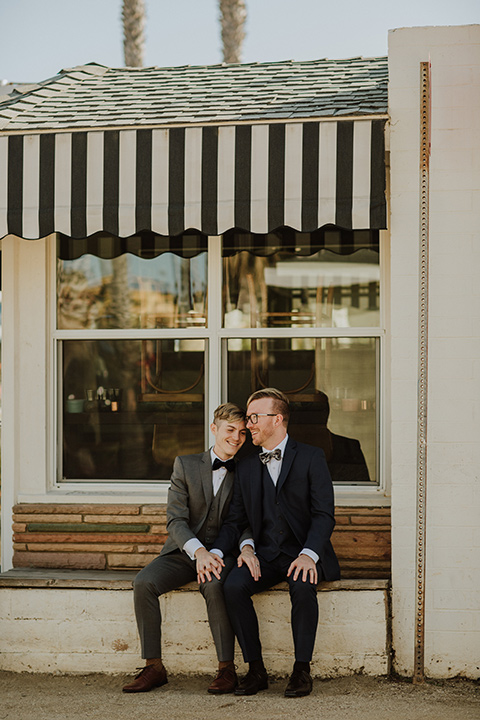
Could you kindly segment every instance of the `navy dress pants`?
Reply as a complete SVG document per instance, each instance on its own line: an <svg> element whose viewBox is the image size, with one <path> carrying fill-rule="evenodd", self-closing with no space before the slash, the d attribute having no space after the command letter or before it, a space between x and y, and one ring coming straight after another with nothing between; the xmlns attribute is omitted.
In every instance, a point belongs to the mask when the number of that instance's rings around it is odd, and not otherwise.
<svg viewBox="0 0 480 720"><path fill-rule="evenodd" d="M224 592L227 609L233 628L241 648L245 663L263 659L260 640L258 621L252 600L252 595L266 590L283 581L288 582L291 602L291 622L295 653L295 661L310 662L312 657L318 620L318 607L316 586L309 581L304 582L300 575L295 582L291 576L287 579L287 572L293 558L282 553L272 561L266 561L261 555L257 554L261 570L261 577L255 581L246 565L235 567L231 570L224 584ZM321 580L321 569L317 563L317 571Z"/></svg>

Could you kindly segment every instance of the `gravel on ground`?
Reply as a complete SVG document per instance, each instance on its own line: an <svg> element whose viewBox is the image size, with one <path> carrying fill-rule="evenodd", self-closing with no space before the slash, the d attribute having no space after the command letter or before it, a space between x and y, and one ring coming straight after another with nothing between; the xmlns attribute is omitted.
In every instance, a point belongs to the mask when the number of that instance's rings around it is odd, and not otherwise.
<svg viewBox="0 0 480 720"><path fill-rule="evenodd" d="M269 688L255 696L242 698L231 695L213 696L205 692L211 678L203 676L171 676L167 685L147 693L137 694L123 694L121 687L131 677L99 674L59 676L55 675L0 672L0 720L151 720L283 720L292 716L307 720L480 720L480 682L464 680L431 681L419 686L403 680L358 676L325 680L315 680L313 693L308 697L296 699L283 698L286 679L272 679Z"/></svg>

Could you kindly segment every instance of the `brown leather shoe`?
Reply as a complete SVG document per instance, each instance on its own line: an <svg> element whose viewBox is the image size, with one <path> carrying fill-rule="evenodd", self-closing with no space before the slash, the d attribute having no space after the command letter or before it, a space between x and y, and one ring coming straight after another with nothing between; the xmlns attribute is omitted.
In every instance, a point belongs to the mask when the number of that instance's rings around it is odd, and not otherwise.
<svg viewBox="0 0 480 720"><path fill-rule="evenodd" d="M227 666L219 669L216 677L207 689L208 692L214 694L225 694L234 692L237 685L237 677L234 664L233 662Z"/></svg>
<svg viewBox="0 0 480 720"><path fill-rule="evenodd" d="M156 687L160 687L168 682L167 675L165 668L159 671L158 671L153 664L146 666L137 674L132 682L123 687L123 692L130 693L143 692L147 692Z"/></svg>

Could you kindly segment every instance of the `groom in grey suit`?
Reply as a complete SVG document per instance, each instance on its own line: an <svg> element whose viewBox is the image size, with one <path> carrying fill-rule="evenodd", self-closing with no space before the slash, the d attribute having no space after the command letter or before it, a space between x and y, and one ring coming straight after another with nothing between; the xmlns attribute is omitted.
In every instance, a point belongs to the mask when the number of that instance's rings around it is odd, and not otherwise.
<svg viewBox="0 0 480 720"><path fill-rule="evenodd" d="M196 579L200 575L208 580L199 584L200 591L206 600L208 618L219 662L218 674L207 690L211 693L220 694L234 691L237 681L234 664L234 636L225 606L222 584L236 560L233 556L220 559L209 552L227 514L233 492L234 457L245 441L246 434L245 411L232 403L226 403L217 408L210 428L215 438L215 444L209 451L192 455L180 456L175 459L168 496L167 513L167 528L169 536L159 556L137 574L134 583L134 599L137 624L145 666L132 682L123 687L124 692L145 692L167 683L167 674L161 658L161 617L158 597Z"/></svg>

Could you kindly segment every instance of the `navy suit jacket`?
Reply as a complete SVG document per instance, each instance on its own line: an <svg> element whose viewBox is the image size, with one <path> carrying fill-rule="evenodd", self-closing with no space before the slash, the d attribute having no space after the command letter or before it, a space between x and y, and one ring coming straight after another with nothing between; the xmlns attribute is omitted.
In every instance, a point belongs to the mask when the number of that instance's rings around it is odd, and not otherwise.
<svg viewBox="0 0 480 720"><path fill-rule="evenodd" d="M301 549L306 548L317 552L324 579L333 580L340 578L340 569L330 539L335 524L333 488L323 449L297 442L289 437L286 447L277 484L277 498L284 516ZM253 539L257 545L261 537L263 521L262 504L262 465L257 452L243 460L237 465L234 484L234 492L227 517L218 536L213 545L225 554L231 553L236 546L243 531L250 525Z"/></svg>

